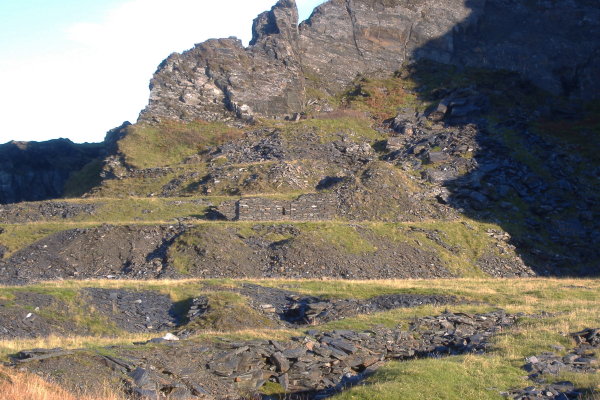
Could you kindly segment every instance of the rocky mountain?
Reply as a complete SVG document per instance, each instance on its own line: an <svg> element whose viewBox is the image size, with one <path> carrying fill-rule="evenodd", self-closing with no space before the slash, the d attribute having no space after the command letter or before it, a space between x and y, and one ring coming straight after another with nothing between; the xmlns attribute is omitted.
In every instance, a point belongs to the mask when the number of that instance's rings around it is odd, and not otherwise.
<svg viewBox="0 0 600 400"><path fill-rule="evenodd" d="M0 147L0 204L0 234L0 392L10 400L32 397L15 389L21 381L30 389L41 378L46 380L39 392L53 390L51 382L66 390L57 398L116 399L384 399L596 399L599 392L600 304L600 197L599 11L598 0L328 0L300 25L294 0L281 0L254 20L249 47L234 38L210 40L164 60L152 80L150 101L135 124L126 123L110 131L101 145L78 145L62 140L40 143L9 143Z"/></svg>
<svg viewBox="0 0 600 400"><path fill-rule="evenodd" d="M144 121L160 118L220 120L224 118L281 117L304 111L314 100L314 89L326 90L330 94L341 90L361 74L391 74L405 63L423 59L465 67L487 68L517 72L551 93L586 98L595 97L600 90L598 76L600 72L600 10L594 0L522 1L500 0L473 1L453 0L446 1L428 0L329 0L317 8L308 20L298 25L298 14L294 0L281 0L271 10L260 15L253 23L253 39L247 49L235 38L206 41L181 54L174 53L161 64L151 82L150 102L139 118Z"/></svg>
<svg viewBox="0 0 600 400"><path fill-rule="evenodd" d="M65 191L65 185L72 173L81 169L93 160L99 158L103 153L103 146L99 144L83 145L78 145L66 139L59 139L46 142L17 142L13 141L0 146L0 204L28 201L37 201L61 197Z"/></svg>
<svg viewBox="0 0 600 400"><path fill-rule="evenodd" d="M4 146L2 200L6 203L67 195L84 199L8 205L0 208L4 232L0 270L5 281L15 283L74 277L178 278L183 277L300 277L311 273L320 277L363 278L598 274L600 257L598 127L597 85L598 5L590 1L519 2L496 0L477 2L420 0L416 1L330 0L317 7L309 19L299 24L295 1L282 0L253 20L253 39L247 48L236 38L210 40L164 60L152 80L150 102L135 125L127 123L110 131L103 145L81 147L62 140L45 144L9 144ZM226 221L207 229L216 219Z"/></svg>

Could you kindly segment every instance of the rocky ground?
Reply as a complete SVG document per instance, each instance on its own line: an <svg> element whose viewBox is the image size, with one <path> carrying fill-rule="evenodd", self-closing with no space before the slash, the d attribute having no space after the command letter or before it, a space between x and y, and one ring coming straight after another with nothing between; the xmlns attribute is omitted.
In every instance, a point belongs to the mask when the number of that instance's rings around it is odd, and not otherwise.
<svg viewBox="0 0 600 400"><path fill-rule="evenodd" d="M273 322L272 327L298 327L321 324L346 318L396 309L417 307L428 305L458 304L460 300L451 296L408 294L382 295L363 300L349 298L345 299L332 299L302 295L296 292L247 283L233 289L219 287L209 288L206 295L195 297L176 303L167 295L154 291L86 287L80 290L61 293L30 290L24 288L11 292L11 296L0 301L0 338L38 338L51 335L90 334L92 327L78 324L78 316L89 314L90 320L98 319L114 330L131 333L163 332L167 330L177 330L179 336L189 336L201 327L224 307L229 307L230 301L223 302L218 297L219 292L240 295L250 311ZM260 320L256 323L245 328L260 328Z"/></svg>
<svg viewBox="0 0 600 400"><path fill-rule="evenodd" d="M60 380L63 385L75 386L93 380L121 381L125 391L138 398L154 398L162 394L177 398L237 398L239 390L255 391L268 381L277 382L285 392L316 399L327 397L349 385L359 383L362 377L371 373L386 360L484 351L492 334L514 323L516 317L500 312L482 315L448 314L416 320L408 331L381 329L365 332L346 330L327 332L312 330L288 343L273 340L203 343L176 340L172 337L138 344L136 348L111 348L111 356L73 351L47 350L21 351L13 361L40 375L67 364L80 373L64 375ZM152 346L152 352L144 351L144 346Z"/></svg>
<svg viewBox="0 0 600 400"><path fill-rule="evenodd" d="M585 316L574 311L547 312L538 310L564 310L565 300L582 310L596 305L597 281L500 282L468 281L454 285L452 280L402 282L397 290L384 283L351 283L345 288L335 281L264 281L200 280L165 284L137 282L75 282L3 288L0 299L0 348L8 357L5 364L38 375L75 393L101 391L107 386L129 399L217 399L278 398L322 399L369 387L394 360L409 363L425 360L495 360L507 350L528 356L506 358L489 373L509 376L493 393L516 399L584 399L594 388L594 378L598 373L599 329L584 329L562 339L552 332L565 324L566 313L585 322L595 321L596 309L588 308ZM27 347L27 343L43 343L56 335L105 341L111 336L116 344L37 348ZM519 348L535 336L534 349L552 348L552 353ZM538 304L550 291L555 298ZM515 309L514 313L499 310L498 305ZM455 389L447 388L449 398L455 398ZM16 349L6 353L2 345Z"/></svg>
<svg viewBox="0 0 600 400"><path fill-rule="evenodd" d="M394 329L374 329L367 331L338 330L332 331L310 330L288 342L269 340L235 341L222 339L214 342L180 340L177 336L169 335L130 347L111 347L110 352L68 351L58 349L22 351L13 357L12 364L44 376L53 376L52 380L74 390L104 381L117 385L132 398L149 399L165 396L171 399L238 399L241 392L254 393L268 382L276 383L290 398L321 399L329 397L347 387L360 384L363 379L372 374L387 360L408 360L416 358L485 352L489 345L489 337L513 325L518 317L499 311L492 313L475 315L446 313L439 316L420 318L413 322L408 330ZM524 368L531 373L530 378L542 386L511 390L505 396L515 399L578 399L580 394L570 381L546 385L539 377L566 371L581 373L594 373L598 367L597 358L587 352L598 347L598 329L589 329L572 335L578 340L578 347L562 357L550 353L528 358ZM68 365L74 373L56 375L56 371Z"/></svg>
<svg viewBox="0 0 600 400"><path fill-rule="evenodd" d="M600 348L600 329L587 329L571 334L577 344L575 348L570 350L563 356L550 352L546 352L540 355L528 357L523 368L529 373L529 379L535 384L524 389L512 390L504 395L509 398L518 400L541 399L554 399L558 400L579 399L585 395L574 386L572 382L564 381L548 384L546 376L557 376L565 371L577 373L593 372L598 370L598 361L592 350ZM558 347L556 351L564 351L564 348Z"/></svg>

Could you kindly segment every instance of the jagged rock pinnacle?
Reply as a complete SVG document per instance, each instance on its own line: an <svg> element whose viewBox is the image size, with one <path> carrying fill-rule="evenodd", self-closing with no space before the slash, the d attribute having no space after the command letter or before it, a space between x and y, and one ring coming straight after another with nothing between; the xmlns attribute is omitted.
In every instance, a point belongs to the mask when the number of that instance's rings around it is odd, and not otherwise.
<svg viewBox="0 0 600 400"><path fill-rule="evenodd" d="M390 74L407 62L422 59L465 66L515 71L552 93L592 99L600 90L600 40L600 5L585 0L527 3L503 0L472 1L452 0L330 0L317 7L309 19L298 26L298 11L294 0L279 0L272 9L259 15L254 21L251 45L246 49L237 39L209 40L182 54L173 54L162 63L151 82L150 103L140 115L140 121L167 118L183 120L225 120L233 118L251 119L255 116L280 118L304 110L307 100L306 87L312 85L331 93L341 90L359 74ZM515 21L528 21L517 25Z"/></svg>

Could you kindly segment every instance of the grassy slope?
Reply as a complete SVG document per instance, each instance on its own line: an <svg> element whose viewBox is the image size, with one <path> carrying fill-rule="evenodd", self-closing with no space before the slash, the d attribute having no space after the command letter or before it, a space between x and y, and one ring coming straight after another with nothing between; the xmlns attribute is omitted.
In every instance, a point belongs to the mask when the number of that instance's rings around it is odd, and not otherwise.
<svg viewBox="0 0 600 400"><path fill-rule="evenodd" d="M222 123L210 123L199 121L186 124L173 121L167 121L159 125L136 124L128 128L128 135L118 142L119 150L125 157L126 163L140 169L166 166L180 163L186 158L208 146L235 139L240 136L241 132Z"/></svg>
<svg viewBox="0 0 600 400"><path fill-rule="evenodd" d="M461 219L446 222L433 221L398 223L387 223L366 221L349 223L343 221L303 222L282 222L286 224L292 224L319 243L326 243L353 254L362 253L373 253L377 247L377 238L406 243L412 246L434 251L442 260L448 269L459 276L472 277L480 277L484 275L476 266L477 261L488 250L496 251L495 243L484 233L490 229L501 229L493 224L482 223L469 219ZM259 234L250 228L255 225L272 224L268 222L215 222L202 219L208 207L236 197L211 196L191 198L131 198L117 199L111 198L66 200L67 202L83 204L97 204L97 209L93 215L83 215L67 220L59 218L38 222L15 224L0 224L5 231L0 241L8 250L6 257L54 233L70 229L95 227L103 224L128 225L170 224L177 222L177 218L193 218L188 223L197 225L202 229L211 229L211 227L231 227L247 237ZM457 251L452 251L439 245L424 233L411 231L411 227L439 232L440 236L448 245L456 247ZM180 237L179 242L194 243L194 230ZM354 225L360 226L373 234L375 239L362 236ZM185 260L179 260L175 257L177 267L182 272L186 271ZM285 239L278 237L263 238L274 242ZM269 195L269 197L288 198L287 194Z"/></svg>

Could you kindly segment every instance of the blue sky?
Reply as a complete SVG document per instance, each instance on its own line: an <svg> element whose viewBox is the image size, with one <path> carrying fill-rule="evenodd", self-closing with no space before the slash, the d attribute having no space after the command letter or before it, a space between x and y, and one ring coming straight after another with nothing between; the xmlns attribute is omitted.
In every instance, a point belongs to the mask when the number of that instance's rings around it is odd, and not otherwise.
<svg viewBox="0 0 600 400"><path fill-rule="evenodd" d="M65 136L76 142L101 141L107 131L126 120L135 121L139 112L146 104L148 96L148 83L158 64L172 52L185 50L208 38L236 36L246 42L250 39L252 19L259 13L270 8L276 0L163 0L0 0L0 116L2 120L0 131L0 144L12 140L46 140ZM324 0L297 0L302 20L307 18L314 7Z"/></svg>

